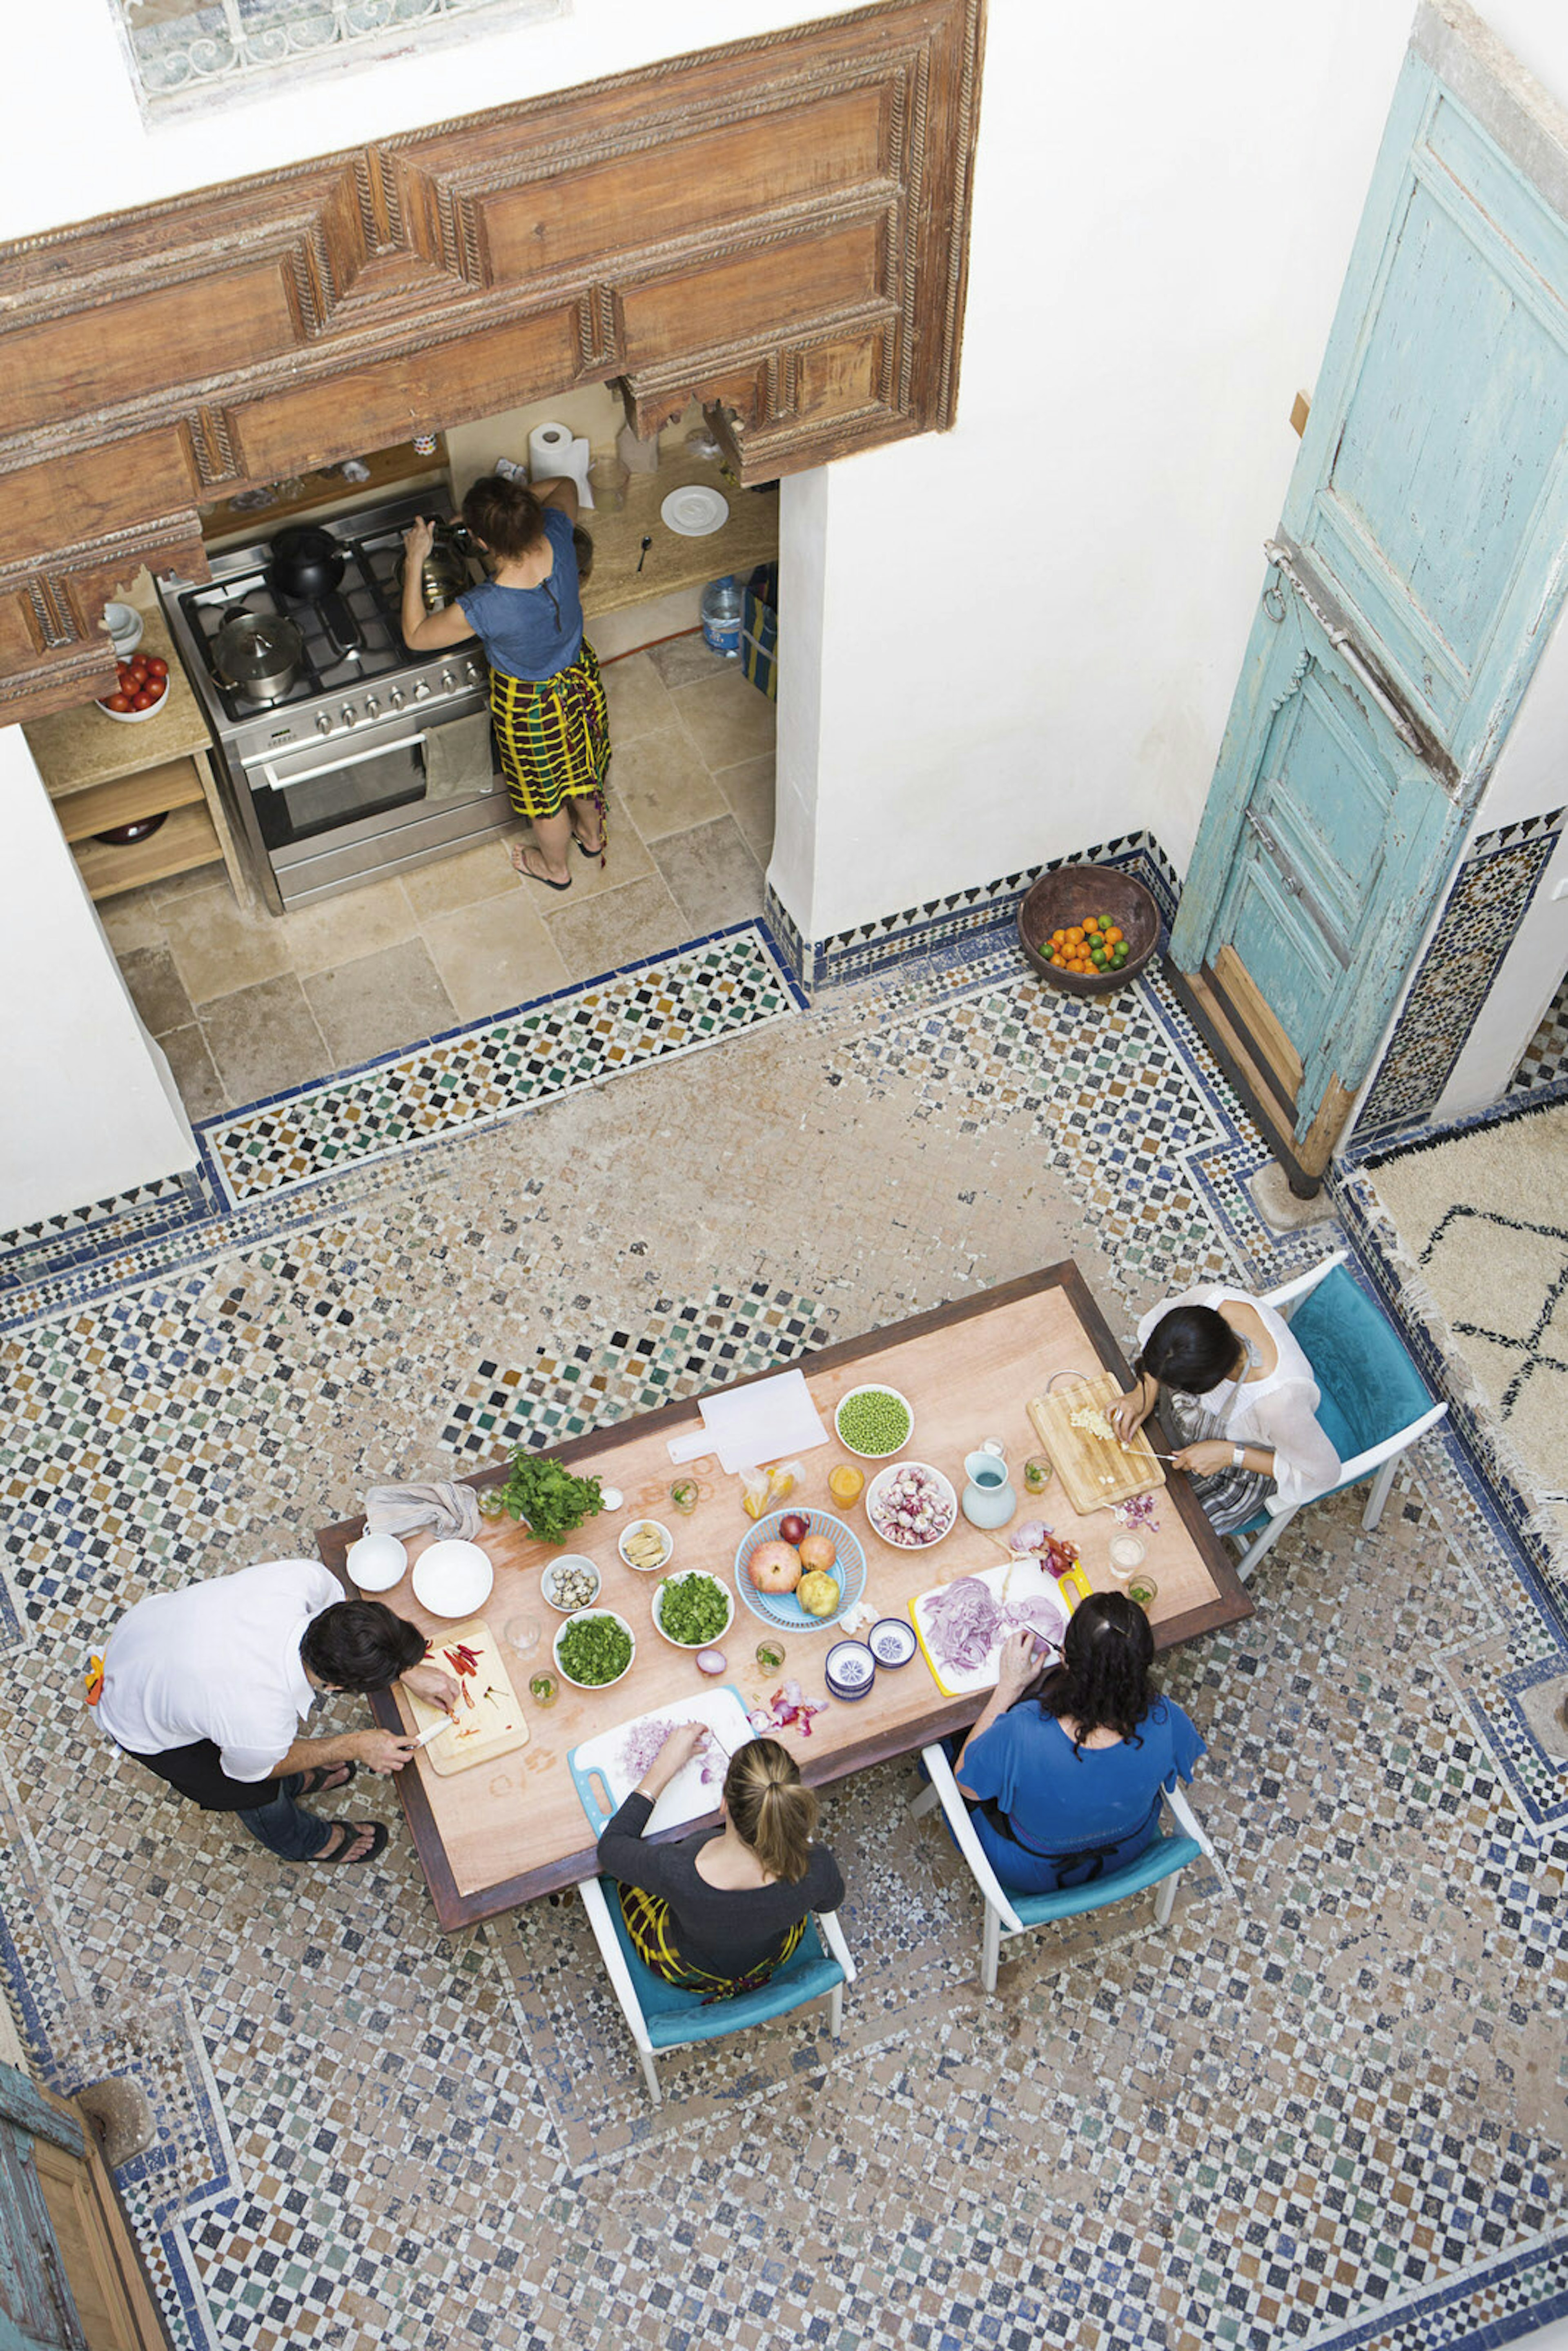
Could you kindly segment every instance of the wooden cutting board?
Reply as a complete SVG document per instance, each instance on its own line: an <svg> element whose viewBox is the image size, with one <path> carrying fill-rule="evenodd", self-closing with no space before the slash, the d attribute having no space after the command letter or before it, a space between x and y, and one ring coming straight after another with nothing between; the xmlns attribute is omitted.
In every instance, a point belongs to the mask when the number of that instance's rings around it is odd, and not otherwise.
<svg viewBox="0 0 1568 2351"><path fill-rule="evenodd" d="M476 1653L479 1661L476 1673L458 1677L463 1692L456 1725L421 1751L421 1759L437 1776L450 1776L521 1748L529 1739L528 1725L495 1636L484 1619L472 1619L451 1626L431 1641L428 1659L443 1671L455 1672L446 1653L462 1644ZM446 1719L442 1709L406 1690L419 1732Z"/></svg>
<svg viewBox="0 0 1568 2351"><path fill-rule="evenodd" d="M1071 1413L1095 1406L1102 1410L1124 1392L1115 1374L1105 1373L1087 1380L1062 1385L1028 1403L1029 1416L1074 1510L1083 1516L1164 1485L1164 1471L1143 1428L1126 1447L1072 1426Z"/></svg>

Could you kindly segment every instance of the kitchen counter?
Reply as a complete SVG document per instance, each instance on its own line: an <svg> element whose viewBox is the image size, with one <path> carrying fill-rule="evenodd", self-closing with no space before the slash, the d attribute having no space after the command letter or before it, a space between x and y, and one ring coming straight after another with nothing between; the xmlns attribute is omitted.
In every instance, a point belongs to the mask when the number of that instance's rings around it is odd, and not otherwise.
<svg viewBox="0 0 1568 2351"><path fill-rule="evenodd" d="M143 612L144 633L137 651L162 657L170 664L169 693L163 707L138 725L120 725L93 702L25 725L23 732L52 799L211 748L210 731L175 653L162 612Z"/></svg>
<svg viewBox="0 0 1568 2351"><path fill-rule="evenodd" d="M583 611L591 627L595 615L622 610L733 572L743 580L755 565L775 559L779 542L779 496L743 489L721 472L719 462L683 458L662 464L654 474L631 474L623 507L617 511L584 510L579 519L594 541L593 573L582 592ZM685 538L671 530L660 517L660 506L673 490L697 484L712 487L726 498L731 511L721 529L701 538ZM642 571L636 569L643 534L653 538Z"/></svg>

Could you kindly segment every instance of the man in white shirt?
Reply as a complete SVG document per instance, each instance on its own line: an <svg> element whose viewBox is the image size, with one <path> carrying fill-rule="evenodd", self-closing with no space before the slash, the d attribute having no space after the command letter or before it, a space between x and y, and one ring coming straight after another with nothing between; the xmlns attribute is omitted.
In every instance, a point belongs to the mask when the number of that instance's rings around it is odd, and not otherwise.
<svg viewBox="0 0 1568 2351"><path fill-rule="evenodd" d="M303 1808L298 1799L348 1785L361 1761L380 1774L402 1769L416 1750L413 1740L374 1728L328 1739L304 1740L298 1730L321 1690L380 1691L398 1679L437 1704L448 1705L457 1694L451 1677L424 1663L425 1641L415 1626L379 1602L345 1600L334 1577L319 1562L286 1559L142 1600L120 1619L107 1647L96 1704L99 1726L126 1751L204 1809L236 1812L249 1833L286 1860L356 1864L372 1860L388 1843L384 1823L327 1821Z"/></svg>

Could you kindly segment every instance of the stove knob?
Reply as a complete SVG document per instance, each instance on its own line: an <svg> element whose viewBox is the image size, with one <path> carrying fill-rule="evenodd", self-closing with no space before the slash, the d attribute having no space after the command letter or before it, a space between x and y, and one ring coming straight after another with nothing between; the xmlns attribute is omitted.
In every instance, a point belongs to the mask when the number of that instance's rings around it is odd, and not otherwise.
<svg viewBox="0 0 1568 2351"><path fill-rule="evenodd" d="M455 682L452 671L448 668L444 668L441 674L440 681L443 691L449 694L455 690Z"/></svg>
<svg viewBox="0 0 1568 2351"><path fill-rule="evenodd" d="M379 699L372 695L367 695L364 706L365 715L368 719L372 719L379 714L380 706Z"/></svg>
<svg viewBox="0 0 1568 2351"><path fill-rule="evenodd" d="M357 722L357 714L354 705L346 703L342 707L341 716L344 725L350 727Z"/></svg>
<svg viewBox="0 0 1568 2351"><path fill-rule="evenodd" d="M415 702L430 698L431 688L427 680L422 678L415 685L413 691Z"/></svg>
<svg viewBox="0 0 1568 2351"><path fill-rule="evenodd" d="M391 706L395 710L400 710L403 707L405 696L402 688L394 684L390 690L389 700Z"/></svg>
<svg viewBox="0 0 1568 2351"><path fill-rule="evenodd" d="M465 674L469 681L474 682L478 678L478 669L475 659L470 658L465 661Z"/></svg>
<svg viewBox="0 0 1568 2351"><path fill-rule="evenodd" d="M317 731L323 736L329 736L333 730L333 722L329 714L324 711L318 715L315 723Z"/></svg>

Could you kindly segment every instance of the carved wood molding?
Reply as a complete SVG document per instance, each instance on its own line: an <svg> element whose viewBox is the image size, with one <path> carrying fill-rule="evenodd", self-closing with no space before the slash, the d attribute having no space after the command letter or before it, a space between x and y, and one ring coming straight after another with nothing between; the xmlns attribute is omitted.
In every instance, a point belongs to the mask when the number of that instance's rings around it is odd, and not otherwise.
<svg viewBox="0 0 1568 2351"><path fill-rule="evenodd" d="M0 246L0 702L8 718L82 695L112 674L97 622L107 582L144 560L202 565L197 507L286 474L597 381L620 380L629 416L646 434L697 397L726 415L743 478L752 481L952 422L984 0L880 0L877 5L173 200Z"/></svg>

